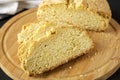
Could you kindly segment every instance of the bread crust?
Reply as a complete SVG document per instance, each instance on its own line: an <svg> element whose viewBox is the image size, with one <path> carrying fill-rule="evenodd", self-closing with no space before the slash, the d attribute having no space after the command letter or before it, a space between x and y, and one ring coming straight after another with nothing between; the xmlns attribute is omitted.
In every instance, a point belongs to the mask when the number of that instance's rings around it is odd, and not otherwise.
<svg viewBox="0 0 120 80"><path fill-rule="evenodd" d="M82 7L83 8L88 8L86 9L95 13L97 13L104 17L108 16L106 17L111 18L111 14L112 16L111 11L109 5L107 1L108 0L43 0L41 4L39 6L38 10L47 6L52 5L65 4L66 6L70 6L68 5L72 3L70 2L73 2L74 6L78 9Z"/></svg>

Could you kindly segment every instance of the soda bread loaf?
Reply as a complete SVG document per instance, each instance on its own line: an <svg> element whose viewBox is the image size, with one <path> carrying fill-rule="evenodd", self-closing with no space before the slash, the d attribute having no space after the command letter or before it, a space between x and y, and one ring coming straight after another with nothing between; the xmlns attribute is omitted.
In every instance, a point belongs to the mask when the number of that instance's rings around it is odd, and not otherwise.
<svg viewBox="0 0 120 80"><path fill-rule="evenodd" d="M92 40L91 40L86 32L78 28L74 27L53 27L51 26L45 27L47 25L43 25L43 26L45 26L41 28L42 25L32 23L33 24L26 25L29 27L27 27L21 31L18 36L19 36L18 40L20 44L19 48L18 49L18 54L19 58L21 61L22 66L26 72L27 71L29 74L30 75L35 75L43 73L43 72L51 70L69 61L70 60L75 58L87 52L88 51L92 48L93 48L93 44ZM26 35L26 37L21 36L23 35ZM33 36L30 36L31 35Z"/></svg>
<svg viewBox="0 0 120 80"><path fill-rule="evenodd" d="M71 25L79 27L83 29L98 31L104 31L108 26L111 16L111 11L107 2L107 0L43 0L43 1L39 6L37 13L38 20L51 23L56 25L60 23L58 22L67 23L63 26L65 26Z"/></svg>

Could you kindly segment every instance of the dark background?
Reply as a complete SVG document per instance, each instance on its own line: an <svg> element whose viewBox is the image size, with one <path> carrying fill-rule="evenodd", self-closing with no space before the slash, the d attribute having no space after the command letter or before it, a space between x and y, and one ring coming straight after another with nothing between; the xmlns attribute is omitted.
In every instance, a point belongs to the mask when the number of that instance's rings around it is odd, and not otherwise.
<svg viewBox="0 0 120 80"><path fill-rule="evenodd" d="M112 11L112 16L120 25L120 0L108 0L109 3ZM109 78L107 79L110 80L120 80L120 67L119 70ZM9 78L0 68L0 80L11 80L13 79ZM2 27L2 25L12 17L15 15L13 15L8 17L7 17L1 20L0 21L0 27Z"/></svg>

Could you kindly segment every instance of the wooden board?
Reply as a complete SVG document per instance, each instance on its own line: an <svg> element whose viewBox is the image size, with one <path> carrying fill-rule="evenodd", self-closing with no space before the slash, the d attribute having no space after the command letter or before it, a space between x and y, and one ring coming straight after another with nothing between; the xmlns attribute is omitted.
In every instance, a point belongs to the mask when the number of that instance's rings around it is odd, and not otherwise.
<svg viewBox="0 0 120 80"><path fill-rule="evenodd" d="M19 14L11 19L4 25L0 31L0 65L4 72L12 78L16 80L56 80L56 79L59 80L89 80L98 79L102 80L107 78L113 74L120 66L120 28L119 24L112 19L110 22L109 28L104 32L89 32L90 37L92 38L95 44L95 49L87 54L88 55L84 55L74 60L70 61L70 62L59 67L51 71L45 73L41 76L33 77L29 77L20 67L20 61L18 60L17 53L18 44L17 41L17 35L21 30L21 26L26 23L33 22L36 20L36 10L38 9L32 9Z"/></svg>

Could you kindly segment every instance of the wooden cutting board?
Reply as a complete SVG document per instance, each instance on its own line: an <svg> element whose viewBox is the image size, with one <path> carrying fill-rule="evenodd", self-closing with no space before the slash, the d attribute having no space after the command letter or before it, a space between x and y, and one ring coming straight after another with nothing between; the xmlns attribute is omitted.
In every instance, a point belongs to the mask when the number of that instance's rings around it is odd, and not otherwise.
<svg viewBox="0 0 120 80"><path fill-rule="evenodd" d="M17 41L17 35L21 30L22 25L30 22L34 22L36 19L36 13L37 9L32 9L19 14L11 19L4 25L0 31L0 65L1 67L7 75L16 80L91 80L98 79L102 80L107 78L113 74L120 66L120 26L116 21L112 19L108 28L105 32L92 32L90 31L88 32L90 36L93 40L95 44L95 46L94 50L90 52L86 55L84 55L61 66L51 71L45 73L41 76L33 77L29 77L20 67L20 61L18 60L17 53L18 44Z"/></svg>

